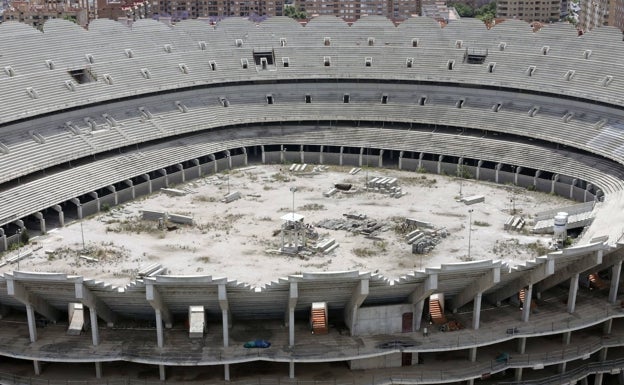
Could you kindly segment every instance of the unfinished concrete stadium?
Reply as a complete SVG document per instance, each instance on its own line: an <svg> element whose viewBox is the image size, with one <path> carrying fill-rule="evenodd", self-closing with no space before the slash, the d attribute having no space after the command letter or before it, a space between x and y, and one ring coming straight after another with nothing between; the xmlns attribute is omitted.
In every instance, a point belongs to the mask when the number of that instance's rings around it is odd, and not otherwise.
<svg viewBox="0 0 624 385"><path fill-rule="evenodd" d="M624 134L624 55L622 33L611 27L599 28L580 37L570 24L552 24L534 33L529 24L510 19L488 30L478 20L460 20L442 28L432 19L414 17L397 26L385 18L365 17L351 25L330 17L317 17L303 27L292 19L275 17L258 24L232 17L213 25L197 19L170 26L149 19L127 24L95 19L87 31L68 21L48 20L42 32L18 23L1 23L0 172L0 250L4 251L0 281L0 383L152 383L184 381L196 383L337 384L513 383L540 384L624 382L624 314L619 288L624 251L619 243L624 230ZM41 235L166 188L174 195L179 184L234 169L280 163L294 171L313 166L341 166L352 173L389 168L417 174L455 175L574 199L562 217L556 209L539 219L544 228L569 224L581 229L573 245L554 248L539 257L513 264L503 259L471 260L408 268L400 278L388 279L383 270L301 271L257 287L207 270L203 275L167 274L161 265L147 265L128 285L114 285L98 277L65 272L20 270L20 262L33 251L22 245L24 234ZM297 253L309 237L293 202L293 211L282 213L282 253ZM390 178L367 178L365 188L389 195L401 206L407 199ZM428 225L415 219L408 223L413 243L425 235ZM479 205L484 196L465 197L466 206ZM172 215L145 211L144 216L158 220ZM521 227L521 218L510 218L507 227ZM228 187L226 202L240 199ZM317 247L332 250L331 240ZM173 215L184 224L185 215Z"/></svg>

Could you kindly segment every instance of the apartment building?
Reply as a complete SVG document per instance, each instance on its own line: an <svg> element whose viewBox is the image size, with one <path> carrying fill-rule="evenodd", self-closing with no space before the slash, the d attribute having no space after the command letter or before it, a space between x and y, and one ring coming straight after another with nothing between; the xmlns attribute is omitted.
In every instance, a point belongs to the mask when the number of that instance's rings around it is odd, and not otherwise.
<svg viewBox="0 0 624 385"><path fill-rule="evenodd" d="M496 18L506 18L524 20L529 22L536 21L547 22L560 20L561 11L561 0L498 0L497 5Z"/></svg>

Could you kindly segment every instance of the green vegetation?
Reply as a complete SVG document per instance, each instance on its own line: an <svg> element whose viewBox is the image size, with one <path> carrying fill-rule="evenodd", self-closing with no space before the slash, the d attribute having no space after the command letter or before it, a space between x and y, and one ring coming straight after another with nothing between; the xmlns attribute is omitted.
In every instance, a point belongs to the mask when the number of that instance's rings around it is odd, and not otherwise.
<svg viewBox="0 0 624 385"><path fill-rule="evenodd" d="M473 220L473 225L480 227L489 227L490 225L490 223L476 220L474 222Z"/></svg>
<svg viewBox="0 0 624 385"><path fill-rule="evenodd" d="M297 20L307 19L307 14L305 10L301 9L297 10L295 6L286 6L284 10L284 16L290 17Z"/></svg>
<svg viewBox="0 0 624 385"><path fill-rule="evenodd" d="M488 24L494 20L496 16L496 3L497 2L493 1L487 4L475 9L469 5L461 2L453 3L448 5L455 8L461 17L474 17L479 19L483 21Z"/></svg>

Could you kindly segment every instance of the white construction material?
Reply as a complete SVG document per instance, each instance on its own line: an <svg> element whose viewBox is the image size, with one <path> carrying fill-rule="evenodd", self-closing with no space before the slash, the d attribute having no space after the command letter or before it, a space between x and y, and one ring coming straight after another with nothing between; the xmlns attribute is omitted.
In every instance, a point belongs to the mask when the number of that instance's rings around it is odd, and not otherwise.
<svg viewBox="0 0 624 385"><path fill-rule="evenodd" d="M84 309L82 303L68 303L68 315L70 322L67 332L67 335L75 336L80 334L84 327Z"/></svg>
<svg viewBox="0 0 624 385"><path fill-rule="evenodd" d="M161 219L165 219L168 215L164 212L148 210L141 210L142 218L144 220L148 220L157 221Z"/></svg>
<svg viewBox="0 0 624 385"><path fill-rule="evenodd" d="M189 338L202 338L204 334L205 328L205 311L204 306L189 306Z"/></svg>
<svg viewBox="0 0 624 385"><path fill-rule="evenodd" d="M187 192L183 190L167 188L162 188L161 191L168 195L173 196L183 196L187 194Z"/></svg>
<svg viewBox="0 0 624 385"><path fill-rule="evenodd" d="M97 258L90 257L83 255L81 255L78 257L89 262L97 262L100 260Z"/></svg>
<svg viewBox="0 0 624 385"><path fill-rule="evenodd" d="M323 196L326 197L330 197L334 195L338 192L338 189L334 188L331 188L323 193Z"/></svg>
<svg viewBox="0 0 624 385"><path fill-rule="evenodd" d="M355 175L361 171L362 169L358 167L356 168L352 168L349 172L350 175Z"/></svg>
<svg viewBox="0 0 624 385"><path fill-rule="evenodd" d="M230 203L237 200L241 198L241 195L239 191L235 191L225 195L225 196L222 200L222 202L226 203Z"/></svg>
<svg viewBox="0 0 624 385"><path fill-rule="evenodd" d="M461 201L466 205L472 205L477 203L481 203L485 201L485 197L482 195L473 195L475 196L470 196L462 198Z"/></svg>
<svg viewBox="0 0 624 385"><path fill-rule="evenodd" d="M176 223L185 224L193 224L193 218L189 216L180 215L176 214L169 214L168 217L169 221Z"/></svg>
<svg viewBox="0 0 624 385"><path fill-rule="evenodd" d="M406 223L409 225L418 226L416 227L425 228L434 228L433 224L429 222L417 220L417 219L410 218L406 218Z"/></svg>
<svg viewBox="0 0 624 385"><path fill-rule="evenodd" d="M554 237L565 237L567 232L568 216L569 218L568 212L558 212L554 218L554 222L553 229Z"/></svg>
<svg viewBox="0 0 624 385"><path fill-rule="evenodd" d="M154 263L140 270L137 275L140 277L150 276L151 275L155 272L161 269L162 269L162 265L158 263Z"/></svg>

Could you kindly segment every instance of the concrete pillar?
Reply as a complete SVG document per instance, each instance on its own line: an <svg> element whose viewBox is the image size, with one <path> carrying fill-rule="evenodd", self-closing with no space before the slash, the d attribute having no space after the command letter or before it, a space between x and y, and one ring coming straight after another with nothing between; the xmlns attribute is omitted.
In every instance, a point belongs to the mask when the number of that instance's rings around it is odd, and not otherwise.
<svg viewBox="0 0 624 385"><path fill-rule="evenodd" d="M92 200L96 201L96 204L97 212L100 212L101 210L101 208L99 196L97 192L91 192L87 194L94 199Z"/></svg>
<svg viewBox="0 0 624 385"><path fill-rule="evenodd" d="M229 364L224 364L224 380L226 381L230 381L230 368Z"/></svg>
<svg viewBox="0 0 624 385"><path fill-rule="evenodd" d="M285 151L284 145L280 145L280 163L284 163L285 161Z"/></svg>
<svg viewBox="0 0 624 385"><path fill-rule="evenodd" d="M320 146L319 159L319 164L324 164L324 146L322 145Z"/></svg>
<svg viewBox="0 0 624 385"><path fill-rule="evenodd" d="M92 344L95 346L99 345L99 338L98 319L96 309L92 307L89 307L92 336Z"/></svg>
<svg viewBox="0 0 624 385"><path fill-rule="evenodd" d="M424 155L425 154L421 152L420 154L419 152L418 165L417 169L422 169L422 162Z"/></svg>
<svg viewBox="0 0 624 385"><path fill-rule="evenodd" d="M124 183L130 188L131 194L133 200L136 198L134 186L134 184L132 180L129 179L124 181ZM166 183L167 185L168 187L168 183Z"/></svg>
<svg viewBox="0 0 624 385"><path fill-rule="evenodd" d="M569 195L569 199L573 200L574 196L574 186L576 186L578 182L577 179L573 179L571 185L570 184Z"/></svg>
<svg viewBox="0 0 624 385"><path fill-rule="evenodd" d="M530 313L531 313L532 292L533 286L534 285L530 284L527 289L525 295L525 303L523 304L522 315L522 321L525 322L529 322Z"/></svg>
<svg viewBox="0 0 624 385"><path fill-rule="evenodd" d="M399 153L398 168L400 170L402 170L402 164L404 153L404 151L400 151Z"/></svg>
<svg viewBox="0 0 624 385"><path fill-rule="evenodd" d="M46 228L45 219L42 213L41 212L37 212L32 215L39 220L39 224L41 233L44 234L46 233Z"/></svg>
<svg viewBox="0 0 624 385"><path fill-rule="evenodd" d="M523 368L516 368L515 370L515 374L514 379L517 383L518 382L522 381L522 374Z"/></svg>
<svg viewBox="0 0 624 385"><path fill-rule="evenodd" d="M300 163L305 163L304 148L304 146L302 145L300 145Z"/></svg>
<svg viewBox="0 0 624 385"><path fill-rule="evenodd" d="M223 341L223 346L228 348L229 344L229 329L231 326L230 312L229 303L227 296L227 290L225 284L218 284L218 297L219 303L222 313L222 319Z"/></svg>
<svg viewBox="0 0 624 385"><path fill-rule="evenodd" d="M165 365L161 365L163 364L159 365L159 374L161 382L166 380L166 376Z"/></svg>
<svg viewBox="0 0 624 385"><path fill-rule="evenodd" d="M359 168L360 167L362 167L363 163L363 158L364 150L366 150L362 147L361 146L358 161ZM369 159L367 158L367 164ZM368 157L368 153L367 156Z"/></svg>
<svg viewBox="0 0 624 385"><path fill-rule="evenodd" d="M608 347L604 347L600 350L599 357L599 361L603 362L607 360Z"/></svg>
<svg viewBox="0 0 624 385"><path fill-rule="evenodd" d="M483 164L483 162L482 160L478 160L476 170L475 176L476 180L480 180L480 171Z"/></svg>
<svg viewBox="0 0 624 385"><path fill-rule="evenodd" d="M228 169L231 170L233 167L233 163L231 153L229 150L225 150L225 153L228 165Z"/></svg>
<svg viewBox="0 0 624 385"><path fill-rule="evenodd" d="M384 150L382 149L380 149L380 152L378 160L378 167L381 168L383 167L383 158Z"/></svg>
<svg viewBox="0 0 624 385"><path fill-rule="evenodd" d="M0 251L5 251L8 249L8 245L7 238L5 232L3 228L0 228Z"/></svg>
<svg viewBox="0 0 624 385"><path fill-rule="evenodd" d="M114 205L118 205L118 197L116 189L113 185L109 185L111 186L106 186L105 189L111 192L112 196L113 194Z"/></svg>
<svg viewBox="0 0 624 385"><path fill-rule="evenodd" d="M613 266L612 267L611 278L609 296L609 303L615 304L617 300L617 295L619 288L619 284L622 266L622 261L620 261Z"/></svg>
<svg viewBox="0 0 624 385"><path fill-rule="evenodd" d="M444 158L443 154L438 156L437 169L437 174L441 174L441 164Z"/></svg>
<svg viewBox="0 0 624 385"><path fill-rule="evenodd" d="M292 347L295 345L295 315L294 315L296 304L298 300L298 286L296 282L291 282L290 285L289 295L288 312L289 341L289 346Z"/></svg>
<svg viewBox="0 0 624 385"><path fill-rule="evenodd" d="M417 331L420 330L423 315L425 298L424 300L419 301L414 305L413 320L413 331Z"/></svg>
<svg viewBox="0 0 624 385"><path fill-rule="evenodd" d="M497 163L495 167L495 182L498 183L499 183L499 173L502 167L502 163Z"/></svg>
<svg viewBox="0 0 624 385"><path fill-rule="evenodd" d="M603 326L603 334L607 335L612 333L612 319L607 319L609 320L606 320Z"/></svg>
<svg viewBox="0 0 624 385"><path fill-rule="evenodd" d="M163 176L165 180L165 187L169 188L169 180L167 171L165 169L161 169L157 171L160 172ZM215 162L215 170L217 167L217 162ZM215 171L216 173L216 170Z"/></svg>
<svg viewBox="0 0 624 385"><path fill-rule="evenodd" d="M594 385L602 385L603 375L603 373L596 373L595 376L594 381Z"/></svg>
<svg viewBox="0 0 624 385"><path fill-rule="evenodd" d="M588 183L584 192L584 197L583 201L586 202L588 201L589 190L593 187L592 184L590 184Z"/></svg>
<svg viewBox="0 0 624 385"><path fill-rule="evenodd" d="M533 185L536 186L537 186L537 181L539 178L541 174L541 170L536 170L533 180Z"/></svg>
<svg viewBox="0 0 624 385"><path fill-rule="evenodd" d="M522 168L521 166L517 166L515 167L514 180L514 185L518 185L518 176Z"/></svg>
<svg viewBox="0 0 624 385"><path fill-rule="evenodd" d="M478 330L479 328L481 307L482 293L480 292L475 295L473 303L474 303L473 310L473 318L472 323L473 329Z"/></svg>
<svg viewBox="0 0 624 385"><path fill-rule="evenodd" d="M96 376L97 379L101 379L102 377L102 363L100 362L95 362L95 366Z"/></svg>
<svg viewBox="0 0 624 385"><path fill-rule="evenodd" d="M27 304L26 307L27 319L29 332L30 340L32 343L36 342L37 338L36 322L35 317L34 309L31 304Z"/></svg>
<svg viewBox="0 0 624 385"><path fill-rule="evenodd" d="M159 309L155 309L156 326L157 332L157 344L159 348L165 347L164 346L164 335L162 317L161 311Z"/></svg>
<svg viewBox="0 0 624 385"><path fill-rule="evenodd" d="M567 363L565 362L563 362L557 365L557 372L562 374L566 372Z"/></svg>
<svg viewBox="0 0 624 385"><path fill-rule="evenodd" d="M555 186L557 181L558 183L559 178L559 174L554 174L556 175L553 175L551 183L551 189L550 193L553 194L555 193Z"/></svg>
<svg viewBox="0 0 624 385"><path fill-rule="evenodd" d="M245 166L249 165L248 164L248 155L246 147L242 147L243 157L243 161Z"/></svg>
<svg viewBox="0 0 624 385"><path fill-rule="evenodd" d="M526 349L526 337L522 337L518 339L518 343L517 350L519 354L524 354Z"/></svg>
<svg viewBox="0 0 624 385"><path fill-rule="evenodd" d="M35 375L41 375L41 366L40 361L36 360L33 360L34 369Z"/></svg>
<svg viewBox="0 0 624 385"><path fill-rule="evenodd" d="M569 345L571 341L571 333L569 330L568 332L564 332L562 336L562 344L565 345Z"/></svg>
<svg viewBox="0 0 624 385"><path fill-rule="evenodd" d="M289 378L294 379L295 377L295 365L294 361L290 361L289 366Z"/></svg>
<svg viewBox="0 0 624 385"><path fill-rule="evenodd" d="M467 385L474 385L474 379L468 379L466 382Z"/></svg>
<svg viewBox="0 0 624 385"><path fill-rule="evenodd" d="M618 384L623 385L624 385L624 372L621 371L618 375ZM586 385L588 384L583 384Z"/></svg>
<svg viewBox="0 0 624 385"><path fill-rule="evenodd" d="M581 379L581 385L588 385L588 379L589 378L585 377Z"/></svg>
<svg viewBox="0 0 624 385"><path fill-rule="evenodd" d="M260 146L261 152L261 160L262 164L266 164L266 156L265 152L264 145L262 145Z"/></svg>
<svg viewBox="0 0 624 385"><path fill-rule="evenodd" d="M77 215L79 219L82 219L83 217L82 205L79 199L77 198L74 198L70 199L70 202L75 204L77 208Z"/></svg>
<svg viewBox="0 0 624 385"><path fill-rule="evenodd" d="M64 213L60 205L55 205L51 207L51 208L58 213L58 218L60 227L64 227Z"/></svg>
<svg viewBox="0 0 624 385"><path fill-rule="evenodd" d="M151 177L148 175L150 174L143 174L143 179L144 177L148 186L148 194L150 194L153 192L152 188L152 184ZM199 176L201 176L201 166L199 169ZM197 161L198 163L199 165L199 161Z"/></svg>
<svg viewBox="0 0 624 385"><path fill-rule="evenodd" d="M344 146L340 146L339 159L339 165L342 166L343 164L343 154Z"/></svg>
<svg viewBox="0 0 624 385"><path fill-rule="evenodd" d="M191 161L194 167L197 167L197 177L201 177L202 175L201 170L200 163L198 159L192 159ZM149 181L149 175L146 180ZM150 191L151 193L151 189L150 187ZM246 157L245 158L246 160Z"/></svg>
<svg viewBox="0 0 624 385"><path fill-rule="evenodd" d="M216 161L216 158L214 154L209 154L208 157L213 164L213 172L216 173L218 172L218 165ZM264 161L264 150L263 152L263 163Z"/></svg>
<svg viewBox="0 0 624 385"><path fill-rule="evenodd" d="M472 362L476 362L477 352L477 347L474 347L469 349L469 360Z"/></svg>
<svg viewBox="0 0 624 385"><path fill-rule="evenodd" d="M182 177L182 182L185 182L186 180L186 178L184 168L182 164L176 164L175 167L177 167L181 173ZM231 164L231 159L230 162Z"/></svg>
<svg viewBox="0 0 624 385"><path fill-rule="evenodd" d="M570 279L569 292L567 306L567 311L572 314L575 310L575 306L578 289L578 287L579 273L575 273Z"/></svg>

